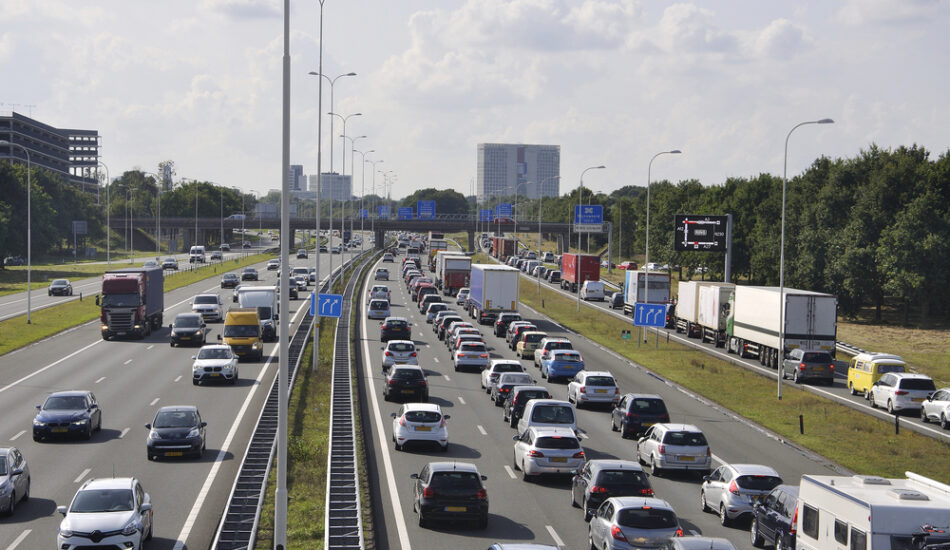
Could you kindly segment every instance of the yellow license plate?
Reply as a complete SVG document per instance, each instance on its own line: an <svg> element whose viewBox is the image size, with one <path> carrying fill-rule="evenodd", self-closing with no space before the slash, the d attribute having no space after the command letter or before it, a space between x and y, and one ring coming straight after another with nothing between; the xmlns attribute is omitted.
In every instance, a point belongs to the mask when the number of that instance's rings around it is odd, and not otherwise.
<svg viewBox="0 0 950 550"><path fill-rule="evenodd" d="M594 393L602 394L607 393L607 390L599 389L598 389L594 391L596 392Z"/></svg>
<svg viewBox="0 0 950 550"><path fill-rule="evenodd" d="M416 428L415 426L415 431L424 432L429 432L431 431L431 427L427 426L417 426Z"/></svg>
<svg viewBox="0 0 950 550"><path fill-rule="evenodd" d="M54 433L64 433L68 432L68 428L52 428L52 430L50 430Z"/></svg>
<svg viewBox="0 0 950 550"><path fill-rule="evenodd" d="M218 377L222 375L219 373L211 373L210 376L214 377Z"/></svg>
<svg viewBox="0 0 950 550"><path fill-rule="evenodd" d="M695 457L691 456L679 456L679 460L682 461L694 461L695 459Z"/></svg>
<svg viewBox="0 0 950 550"><path fill-rule="evenodd" d="M181 340L189 340L192 338L190 337L180 337Z"/></svg>
<svg viewBox="0 0 950 550"><path fill-rule="evenodd" d="M825 370L825 368L823 367L815 367L813 370L816 372L824 372Z"/></svg>
<svg viewBox="0 0 950 550"><path fill-rule="evenodd" d="M174 456L181 456L184 454L180 451L170 451L165 453L165 456L171 457Z"/></svg>
<svg viewBox="0 0 950 550"><path fill-rule="evenodd" d="M645 422L641 423L641 426L645 428L645 427L649 427L655 424L654 422Z"/></svg>
<svg viewBox="0 0 950 550"><path fill-rule="evenodd" d="M564 457L551 457L553 458L549 458L550 462L559 463L566 463L568 458Z"/></svg>
<svg viewBox="0 0 950 550"><path fill-rule="evenodd" d="M913 402L922 402L925 400L922 398L913 398Z"/></svg>
<svg viewBox="0 0 950 550"><path fill-rule="evenodd" d="M414 390L406 389L404 389L400 391L404 394L414 393Z"/></svg>
<svg viewBox="0 0 950 550"><path fill-rule="evenodd" d="M449 506L445 507L445 512L466 512L468 507L453 506Z"/></svg>

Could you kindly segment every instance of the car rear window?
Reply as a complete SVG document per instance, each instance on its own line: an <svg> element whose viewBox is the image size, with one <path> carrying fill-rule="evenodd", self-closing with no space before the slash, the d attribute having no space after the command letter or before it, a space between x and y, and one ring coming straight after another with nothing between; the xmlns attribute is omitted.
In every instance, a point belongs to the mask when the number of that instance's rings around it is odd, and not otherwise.
<svg viewBox="0 0 950 550"><path fill-rule="evenodd" d="M525 337L525 341L529 343L535 343L540 341L544 336L543 334L527 334Z"/></svg>
<svg viewBox="0 0 950 550"><path fill-rule="evenodd" d="M394 351L400 352L404 352L415 351L415 346L411 343L395 342L393 343L389 343L389 350Z"/></svg>
<svg viewBox="0 0 950 550"><path fill-rule="evenodd" d="M914 378L906 378L899 381L899 385L900 389L909 390L919 390L934 391L936 390L935 385L932 379Z"/></svg>
<svg viewBox="0 0 950 550"><path fill-rule="evenodd" d="M616 386L615 380L609 376L587 376L585 383L588 386L607 386L612 387Z"/></svg>
<svg viewBox="0 0 950 550"><path fill-rule="evenodd" d="M431 423L440 422L442 417L440 413L433 411L409 411L404 414L406 420L410 422L427 423Z"/></svg>
<svg viewBox="0 0 950 550"><path fill-rule="evenodd" d="M387 309L389 305L387 301L379 300L375 300L370 303L370 307L373 309Z"/></svg>
<svg viewBox="0 0 950 550"><path fill-rule="evenodd" d="M469 489L476 491L481 488L481 484L480 479L476 473L472 472L434 472L428 485L434 489L447 489L458 490Z"/></svg>
<svg viewBox="0 0 950 550"><path fill-rule="evenodd" d="M644 472L636 470L603 470L598 475L596 484L610 487L625 486L632 486L643 487L648 486L647 478Z"/></svg>
<svg viewBox="0 0 950 550"><path fill-rule="evenodd" d="M701 432L670 431L664 437L663 443L670 445L689 446L707 446L707 440Z"/></svg>
<svg viewBox="0 0 950 550"><path fill-rule="evenodd" d="M486 347L480 343L463 343L461 346L461 351L468 352L483 352L487 351Z"/></svg>
<svg viewBox="0 0 950 550"><path fill-rule="evenodd" d="M782 483L782 479L778 477L766 475L744 475L737 477L736 482L740 488L749 490L764 491L770 490Z"/></svg>
<svg viewBox="0 0 950 550"><path fill-rule="evenodd" d="M387 328L403 328L407 326L407 322L402 320L391 320L386 323Z"/></svg>
<svg viewBox="0 0 950 550"><path fill-rule="evenodd" d="M644 399L638 398L633 400L631 407L631 411L644 414L662 414L667 412L664 401L657 399Z"/></svg>
<svg viewBox="0 0 950 550"><path fill-rule="evenodd" d="M562 405L542 405L534 408L531 419L535 423L550 423L565 424L574 422L574 413L570 407Z"/></svg>
<svg viewBox="0 0 950 550"><path fill-rule="evenodd" d="M508 386L532 384L535 383L530 374L509 373L505 373L499 379L499 384Z"/></svg>
<svg viewBox="0 0 950 550"><path fill-rule="evenodd" d="M392 375L392 378L397 379L409 380L418 379L423 379L424 377L423 373L419 370L413 369L395 369Z"/></svg>
<svg viewBox="0 0 950 550"><path fill-rule="evenodd" d="M571 342L551 342L546 345L547 350L572 350L573 348Z"/></svg>
<svg viewBox="0 0 950 550"><path fill-rule="evenodd" d="M830 354L825 352L808 352L803 355L802 361L812 363L831 363L833 360Z"/></svg>
<svg viewBox="0 0 950 550"><path fill-rule="evenodd" d="M641 508L625 508L620 510L617 516L617 522L620 526L638 529L668 529L675 528L678 524L676 516L671 510L648 507Z"/></svg>
<svg viewBox="0 0 950 550"><path fill-rule="evenodd" d="M534 390L525 391L519 392L518 397L518 402L526 402L532 399L546 399L550 398L550 394L546 391Z"/></svg>
<svg viewBox="0 0 950 550"><path fill-rule="evenodd" d="M521 364L505 363L503 364L499 364L494 367L494 372L498 373L507 372L524 372L524 368Z"/></svg>
<svg viewBox="0 0 950 550"><path fill-rule="evenodd" d="M901 373L906 371L904 365L892 364L878 364L878 372L882 374L891 373Z"/></svg>
<svg viewBox="0 0 950 550"><path fill-rule="evenodd" d="M555 354L554 359L559 361L574 362L580 362L581 358L579 354L569 353L571 354L565 353L560 354Z"/></svg>
<svg viewBox="0 0 950 550"><path fill-rule="evenodd" d="M543 437L538 437L534 444L535 447L545 449L576 449L581 447L577 439L573 437L553 436L545 436Z"/></svg>

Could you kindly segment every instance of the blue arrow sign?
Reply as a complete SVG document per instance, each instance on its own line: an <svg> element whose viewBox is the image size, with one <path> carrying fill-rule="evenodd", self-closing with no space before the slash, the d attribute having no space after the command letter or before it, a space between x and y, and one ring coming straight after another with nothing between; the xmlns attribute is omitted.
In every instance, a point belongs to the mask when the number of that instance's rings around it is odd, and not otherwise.
<svg viewBox="0 0 950 550"><path fill-rule="evenodd" d="M493 209L479 209L479 222L489 222L493 221Z"/></svg>
<svg viewBox="0 0 950 550"><path fill-rule="evenodd" d="M383 219L388 219L390 216L390 207L387 205L379 205L378 208L378 218Z"/></svg>
<svg viewBox="0 0 950 550"><path fill-rule="evenodd" d="M639 302L635 304L634 313L634 325L661 328L665 327L667 306L666 304L657 304L641 303Z"/></svg>
<svg viewBox="0 0 950 550"><path fill-rule="evenodd" d="M436 201L417 201L417 218L420 220L434 220L436 212Z"/></svg>
<svg viewBox="0 0 950 550"><path fill-rule="evenodd" d="M336 294L319 294L319 300L318 304L321 317L341 317L342 313L343 296ZM310 309L311 315L315 315L315 308L317 305L316 294L311 292Z"/></svg>
<svg viewBox="0 0 950 550"><path fill-rule="evenodd" d="M397 219L402 220L411 220L413 216L413 209L410 207L399 207L397 213Z"/></svg>

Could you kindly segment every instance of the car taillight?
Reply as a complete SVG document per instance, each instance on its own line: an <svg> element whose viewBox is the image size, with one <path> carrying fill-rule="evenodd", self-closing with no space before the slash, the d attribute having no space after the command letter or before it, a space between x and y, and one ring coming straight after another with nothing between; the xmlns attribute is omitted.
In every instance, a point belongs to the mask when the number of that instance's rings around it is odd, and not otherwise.
<svg viewBox="0 0 950 550"><path fill-rule="evenodd" d="M679 537L683 537L684 535L683 529L682 528L678 528L674 536Z"/></svg>
<svg viewBox="0 0 950 550"><path fill-rule="evenodd" d="M488 356L488 354L480 354L479 357L482 358L487 358Z"/></svg>
<svg viewBox="0 0 950 550"><path fill-rule="evenodd" d="M419 385L423 386L427 386L427 381L425 380L423 380L419 382Z"/></svg>
<svg viewBox="0 0 950 550"><path fill-rule="evenodd" d="M613 539L620 541L627 542L627 540L624 535L621 528L619 526L613 525L611 528L611 535Z"/></svg>
<svg viewBox="0 0 950 550"><path fill-rule="evenodd" d="M666 450L665 445L660 444L658 448L658 452L661 454L665 454Z"/></svg>
<svg viewBox="0 0 950 550"><path fill-rule="evenodd" d="M586 388L585 386L581 386L579 389L579 392L582 393L586 393Z"/></svg>
<svg viewBox="0 0 950 550"><path fill-rule="evenodd" d="M400 425L405 427L406 425L406 421L404 417L400 417L398 422Z"/></svg>
<svg viewBox="0 0 950 550"><path fill-rule="evenodd" d="M412 357L417 357L417 353L415 352L413 352L409 355Z"/></svg>
<svg viewBox="0 0 950 550"><path fill-rule="evenodd" d="M908 393L907 391L901 390L897 390L896 392L895 390L895 395L899 395L897 396L903 395L907 395Z"/></svg>
<svg viewBox="0 0 950 550"><path fill-rule="evenodd" d="M797 527L798 509L797 505L796 505L790 527L789 528L789 534L794 536L797 532Z"/></svg>
<svg viewBox="0 0 950 550"><path fill-rule="evenodd" d="M638 414L631 412L627 412L625 415L626 418L638 418Z"/></svg>
<svg viewBox="0 0 950 550"><path fill-rule="evenodd" d="M499 392L506 393L510 391L510 388L505 387L502 387L498 388L498 390Z"/></svg>
<svg viewBox="0 0 950 550"><path fill-rule="evenodd" d="M544 457L544 455L541 451L535 450L531 450L526 454L530 457L538 458L540 457Z"/></svg>
<svg viewBox="0 0 950 550"><path fill-rule="evenodd" d="M391 352L387 351L384 354L384 356L389 357L393 355Z"/></svg>
<svg viewBox="0 0 950 550"><path fill-rule="evenodd" d="M441 420L440 427L445 428L446 426L446 422L444 416Z"/></svg>
<svg viewBox="0 0 950 550"><path fill-rule="evenodd" d="M733 494L735 495L739 495L738 487L737 483L734 479L729 485L728 487L728 491Z"/></svg>
<svg viewBox="0 0 950 550"><path fill-rule="evenodd" d="M607 488L595 485L591 487L590 492L593 494L606 494L609 492Z"/></svg>
<svg viewBox="0 0 950 550"><path fill-rule="evenodd" d="M455 357L459 358L463 357L464 353L462 352L457 352L457 356Z"/></svg>
<svg viewBox="0 0 950 550"><path fill-rule="evenodd" d="M585 454L584 451L579 451L573 455L573 458L584 458Z"/></svg>
<svg viewBox="0 0 950 550"><path fill-rule="evenodd" d="M640 494L646 496L653 496L654 492L652 488L646 488L640 490Z"/></svg>
<svg viewBox="0 0 950 550"><path fill-rule="evenodd" d="M479 489L476 495L477 499L482 500L488 499L487 498L487 490L483 488L482 488L480 489Z"/></svg>
<svg viewBox="0 0 950 550"><path fill-rule="evenodd" d="M804 371L805 369L805 363L800 363L799 367L799 371Z"/></svg>
<svg viewBox="0 0 950 550"><path fill-rule="evenodd" d="M423 490L422 495L425 498L431 498L435 496L434 490L433 489L429 487L425 487Z"/></svg>
<svg viewBox="0 0 950 550"><path fill-rule="evenodd" d="M670 418L668 414L662 417L662 422L667 423L671 422L670 421Z"/></svg>
<svg viewBox="0 0 950 550"><path fill-rule="evenodd" d="M395 385L397 383L396 380L392 379L390 381L389 379L387 383L390 385Z"/></svg>
<svg viewBox="0 0 950 550"><path fill-rule="evenodd" d="M708 447L707 446L706 453L707 457L711 457L711 449Z"/></svg>

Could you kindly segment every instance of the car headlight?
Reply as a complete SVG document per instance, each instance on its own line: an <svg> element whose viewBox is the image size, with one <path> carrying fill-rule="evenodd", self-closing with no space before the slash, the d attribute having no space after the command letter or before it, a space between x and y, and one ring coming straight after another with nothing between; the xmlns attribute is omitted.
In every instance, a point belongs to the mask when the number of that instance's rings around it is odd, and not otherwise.
<svg viewBox="0 0 950 550"><path fill-rule="evenodd" d="M133 520L126 524L122 530L121 534L125 536L130 536L135 534L138 530L139 526L137 521Z"/></svg>
<svg viewBox="0 0 950 550"><path fill-rule="evenodd" d="M160 436L158 432L152 429L149 433L148 439L151 440L156 440L160 439Z"/></svg>
<svg viewBox="0 0 950 550"><path fill-rule="evenodd" d="M71 424L74 425L83 425L87 423L88 421L88 419L80 419L82 420L77 420L72 422Z"/></svg>
<svg viewBox="0 0 950 550"><path fill-rule="evenodd" d="M200 431L198 428L194 428L189 432L188 437L190 438L199 437L200 435Z"/></svg>
<svg viewBox="0 0 950 550"><path fill-rule="evenodd" d="M73 536L73 532L69 529L68 528L66 529L60 529L59 531L59 535L64 538L70 538Z"/></svg>
<svg viewBox="0 0 950 550"><path fill-rule="evenodd" d="M255 349L259 349L261 346L260 342L256 342L253 344L253 348Z"/></svg>
<svg viewBox="0 0 950 550"><path fill-rule="evenodd" d="M39 427L44 427L48 424L47 423L42 421L36 420L34 420L33 423L34 426Z"/></svg>
<svg viewBox="0 0 950 550"><path fill-rule="evenodd" d="M197 329L199 330L196 330L194 334L197 335L201 335L201 329Z"/></svg>

